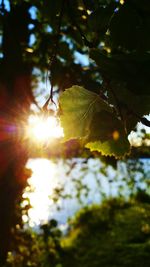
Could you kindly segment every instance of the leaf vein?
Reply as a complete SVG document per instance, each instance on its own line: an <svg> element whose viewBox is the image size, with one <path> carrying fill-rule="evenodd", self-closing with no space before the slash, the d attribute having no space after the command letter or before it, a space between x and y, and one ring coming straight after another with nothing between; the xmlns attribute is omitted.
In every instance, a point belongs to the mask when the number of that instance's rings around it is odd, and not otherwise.
<svg viewBox="0 0 150 267"><path fill-rule="evenodd" d="M97 96L96 96L93 101L89 104L88 108L84 113L80 120L81 121L84 119L86 119L90 111L92 106L94 105L97 100Z"/></svg>

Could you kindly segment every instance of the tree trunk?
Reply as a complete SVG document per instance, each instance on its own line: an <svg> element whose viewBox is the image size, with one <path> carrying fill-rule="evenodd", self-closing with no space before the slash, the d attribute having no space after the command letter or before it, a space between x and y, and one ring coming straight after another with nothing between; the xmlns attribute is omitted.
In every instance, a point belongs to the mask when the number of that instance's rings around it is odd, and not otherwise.
<svg viewBox="0 0 150 267"><path fill-rule="evenodd" d="M28 27L26 17L27 19L27 8L23 4L19 6L11 7L10 13L5 11L3 18L3 39L2 43L3 53L3 59L0 68L0 267L5 263L6 257L11 245L12 228L18 223L16 211L16 206L27 180L23 178L24 166L27 160L27 150L22 137L23 131L19 125L23 122L23 118L27 113L30 105L31 97L31 67L24 62L23 57L23 48L27 42L27 33Z"/></svg>

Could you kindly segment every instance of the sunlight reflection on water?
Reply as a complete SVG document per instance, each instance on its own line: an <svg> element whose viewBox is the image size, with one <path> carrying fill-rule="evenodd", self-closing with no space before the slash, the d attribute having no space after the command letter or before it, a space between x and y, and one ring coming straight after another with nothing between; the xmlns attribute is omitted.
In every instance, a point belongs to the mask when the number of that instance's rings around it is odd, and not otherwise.
<svg viewBox="0 0 150 267"><path fill-rule="evenodd" d="M65 223L67 218L70 216L84 204L87 204L91 202L99 202L99 192L97 192L97 188L94 177L99 176L99 171L101 167L101 164L99 160L95 160L91 159L85 164L83 159L79 159L63 160L60 159L54 162L45 158L39 158L35 159L29 159L27 163L26 167L32 170L32 176L28 180L28 185L25 190L23 194L23 199L22 206L24 206L28 203L26 199L29 199L31 207L28 212L29 220L29 224L31 227L38 224L47 222L48 219L54 217L61 223ZM67 196L67 198L61 198L57 201L57 205L53 200L55 188L63 188L63 196ZM82 197L81 195L82 204L76 199L77 191L74 187L79 188L80 184L81 183L77 181L82 181L83 186L82 191ZM92 189L87 198L86 195L87 186ZM24 222L27 222L28 220L27 216L23 215Z"/></svg>
<svg viewBox="0 0 150 267"><path fill-rule="evenodd" d="M26 190L23 195L24 198L29 198L31 207L28 212L30 224L32 227L35 223L36 224L42 223L48 220L51 204L52 206L53 202L50 198L51 195L58 182L57 179L56 171L56 167L54 163L47 159L41 158L39 159L32 159L28 160L26 167L32 170L32 175L28 180L28 185L27 189L31 188L29 189L31 190Z"/></svg>
<svg viewBox="0 0 150 267"><path fill-rule="evenodd" d="M27 199L29 199L31 207L28 212L28 216L23 213L23 221L33 227L38 225L41 223L46 223L49 219L54 218L58 221L59 224L65 224L68 217L71 217L79 208L92 203L100 203L102 196L106 197L111 196L116 196L118 191L119 186L124 186L124 194L127 194L127 189L123 180L118 177L128 176L126 171L125 164L121 162L116 172L111 166L105 168L104 164L98 159L69 159L66 160L58 159L54 161L43 158L37 158L33 159L29 159L27 163L26 167L32 170L32 174L28 181L28 185L23 194L22 208L26 206L28 202ZM56 203L54 193L56 188L60 190L61 196ZM78 189L81 190L81 195L78 197Z"/></svg>

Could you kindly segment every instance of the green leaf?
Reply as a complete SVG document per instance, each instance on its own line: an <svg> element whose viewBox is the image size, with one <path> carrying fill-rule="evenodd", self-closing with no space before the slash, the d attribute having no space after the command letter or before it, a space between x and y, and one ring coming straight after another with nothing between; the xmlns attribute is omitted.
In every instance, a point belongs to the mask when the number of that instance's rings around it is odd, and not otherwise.
<svg viewBox="0 0 150 267"><path fill-rule="evenodd" d="M96 49L92 49L90 53L91 58L93 58L99 67L101 73L104 79L107 83L107 93L109 100L109 104L115 105L117 110L119 106L125 122L127 131L130 132L136 125L140 118L150 113L150 83L149 79L150 75L150 57L147 53L140 56L133 54L110 55L108 56L103 54L100 50Z"/></svg>
<svg viewBox="0 0 150 267"><path fill-rule="evenodd" d="M149 53L137 54L139 53L122 54L118 54L112 55L114 54L107 55L103 53L98 49L91 49L90 53L90 57L95 61L102 75L107 77L109 81L113 81L124 86L124 84L125 84L128 90L131 91L136 94L149 94L150 83L149 79L150 75L150 55Z"/></svg>
<svg viewBox="0 0 150 267"><path fill-rule="evenodd" d="M88 138L88 137L90 130L91 122L96 112L100 112L102 110L111 111L110 107L96 94L87 90L82 87L78 86L75 85L68 89L61 95L59 100L61 113L62 113L60 117L61 122L63 129L64 127L65 140L67 140L77 138L84 138L84 139Z"/></svg>
<svg viewBox="0 0 150 267"><path fill-rule="evenodd" d="M104 142L98 141L94 142L90 142L86 144L86 148L88 148L92 151L97 151L101 153L102 155L107 156L114 156L116 158L121 158L128 154L129 154L130 150L130 146L128 141L127 138L123 137L124 138L120 137L116 140L112 139Z"/></svg>
<svg viewBox="0 0 150 267"><path fill-rule="evenodd" d="M117 97L118 103L120 106L121 112L126 124L126 128L128 132L129 133L136 125L144 115L148 115L150 111L150 95L136 95L130 91L122 84L111 83L111 87L112 87ZM114 106L116 103L116 101L110 91L108 94L110 103L112 103Z"/></svg>
<svg viewBox="0 0 150 267"><path fill-rule="evenodd" d="M111 113L104 110L98 113L95 113L93 118L91 122L90 133L90 134L88 137L88 141L92 141L99 140L104 141L109 139L113 139L115 135L118 136L124 136L125 134L124 130L124 126L122 122L112 113Z"/></svg>
<svg viewBox="0 0 150 267"><path fill-rule="evenodd" d="M122 122L117 118L113 112L112 108L105 102L96 94L87 90L82 87L78 86L73 86L66 90L61 96L59 101L60 105L60 118L61 124L64 129L64 135L65 133L64 141L71 139L81 139L84 143L88 143L87 146L93 146L91 145L96 144L90 141L98 141L95 143L101 144L102 150L99 145L96 149L95 145L93 150L97 150L101 152L105 155L115 155L116 157L123 156L124 154L129 152L129 143L126 136Z"/></svg>
<svg viewBox="0 0 150 267"><path fill-rule="evenodd" d="M120 70L117 64L109 57L108 57L102 53L103 52L98 49L91 49L90 52L90 58L94 60L99 67L101 72L106 75L109 74L110 76L108 77L113 78L118 78L118 71L120 74Z"/></svg>

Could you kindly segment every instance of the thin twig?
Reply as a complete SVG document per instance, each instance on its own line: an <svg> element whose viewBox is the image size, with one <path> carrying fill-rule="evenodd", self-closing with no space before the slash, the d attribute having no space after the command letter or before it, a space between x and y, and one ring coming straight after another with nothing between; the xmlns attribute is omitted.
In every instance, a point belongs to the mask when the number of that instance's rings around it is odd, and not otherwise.
<svg viewBox="0 0 150 267"><path fill-rule="evenodd" d="M75 16L73 12L72 8L70 4L70 1L69 0L67 1L68 5L69 13L68 11L70 19L72 23L77 29L79 33L80 34L83 41L85 45L86 46L90 48L94 48L95 46L94 42L90 42L86 37L79 25L76 21Z"/></svg>
<svg viewBox="0 0 150 267"><path fill-rule="evenodd" d="M59 46L59 41L61 28L62 22L63 17L64 9L65 0L62 0L62 2L60 10L59 18L58 22L58 26L56 35L56 39L53 49L51 58L49 60L49 70L48 77L50 81L51 85L49 98L47 100L43 107L43 110L47 110L47 107L50 100L56 107L56 104L54 100L53 99L53 89L54 85L53 84L52 73L52 69L56 61L56 58Z"/></svg>
<svg viewBox="0 0 150 267"><path fill-rule="evenodd" d="M123 116L119 101L119 100L116 94L113 89L112 89L108 80L105 75L102 74L102 75L104 79L105 84L106 82L107 90L109 90L113 97L115 101L117 110L120 117L124 125L125 132L127 132L126 124L124 118L124 116Z"/></svg>

